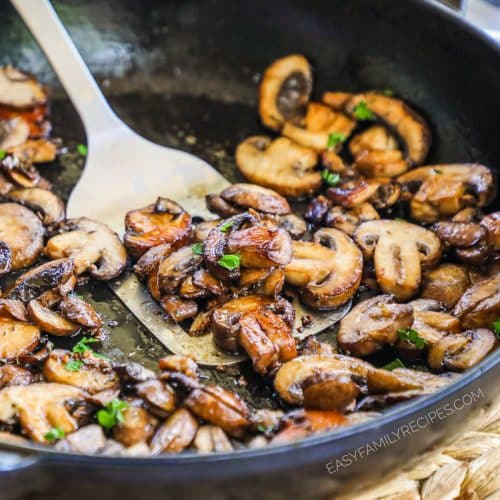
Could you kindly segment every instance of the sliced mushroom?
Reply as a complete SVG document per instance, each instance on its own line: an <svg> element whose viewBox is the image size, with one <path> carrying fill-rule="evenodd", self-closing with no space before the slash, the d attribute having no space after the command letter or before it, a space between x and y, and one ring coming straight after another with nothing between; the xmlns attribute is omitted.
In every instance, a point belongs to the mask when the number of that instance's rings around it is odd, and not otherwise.
<svg viewBox="0 0 500 500"><path fill-rule="evenodd" d="M481 280L469 288L462 296L456 304L452 314L460 320L463 327L468 329L483 328L490 328L493 322L500 318L500 274L496 274L488 278Z"/></svg>
<svg viewBox="0 0 500 500"><path fill-rule="evenodd" d="M299 239L303 237L307 230L307 225L305 221L300 217L294 214L289 214L287 215L279 216L277 219L278 228L279 227L283 229L294 239Z"/></svg>
<svg viewBox="0 0 500 500"><path fill-rule="evenodd" d="M78 425L75 419L68 410L69 405L84 401L86 397L85 392L76 387L55 383L36 383L26 386L13 386L4 388L0 392L0 421L10 424L18 420L24 432L33 440L40 443L45 443L45 435L54 427L59 427L68 434L76 430Z"/></svg>
<svg viewBox="0 0 500 500"><path fill-rule="evenodd" d="M29 321L27 310L25 306L22 302L18 300L8 299L0 299L0 317L5 317L20 321Z"/></svg>
<svg viewBox="0 0 500 500"><path fill-rule="evenodd" d="M57 154L57 146L55 142L42 138L40 139L31 139L26 141L21 144L8 148L7 152L24 161L35 163L45 163L54 161Z"/></svg>
<svg viewBox="0 0 500 500"><path fill-rule="evenodd" d="M206 239L211 230L215 228L221 222L219 218L215 220L204 221L195 225L194 234L193 232L194 241L198 242L203 243Z"/></svg>
<svg viewBox="0 0 500 500"><path fill-rule="evenodd" d="M198 311L198 304L193 300L189 300L183 299L175 295L166 295L161 298L160 304L171 320L176 323L182 322L197 315Z"/></svg>
<svg viewBox="0 0 500 500"><path fill-rule="evenodd" d="M324 221L326 216L328 212L332 207L332 202L323 195L318 195L312 199L308 205L304 214L304 219L306 220L315 226L319 227L324 225Z"/></svg>
<svg viewBox="0 0 500 500"><path fill-rule="evenodd" d="M123 421L118 423L113 429L113 437L118 441L127 447L132 446L138 443L148 441L154 433L157 422L155 418L151 416L141 407L131 405L122 411Z"/></svg>
<svg viewBox="0 0 500 500"><path fill-rule="evenodd" d="M67 220L62 227L62 233L50 238L46 245L44 252L53 259L70 256L74 260L76 274L87 272L97 280L109 280L120 275L127 263L127 254L118 236L106 225L87 218L80 218Z"/></svg>
<svg viewBox="0 0 500 500"><path fill-rule="evenodd" d="M35 381L35 375L29 370L13 364L6 364L0 366L0 389L10 386L19 385L29 385Z"/></svg>
<svg viewBox="0 0 500 500"><path fill-rule="evenodd" d="M397 178L399 182L414 194L410 202L411 216L416 220L429 223L434 222L441 218L452 216L467 206L485 207L491 200L494 193L494 185L492 173L487 167L479 164L447 164L421 167L410 171Z"/></svg>
<svg viewBox="0 0 500 500"><path fill-rule="evenodd" d="M321 187L322 181L320 172L315 169L318 162L317 153L312 149L301 146L287 138L281 137L274 140L264 136L253 136L240 143L236 151L236 162L241 173L251 182L272 189L285 196L298 197L308 196L316 191Z"/></svg>
<svg viewBox="0 0 500 500"><path fill-rule="evenodd" d="M87 302L73 295L69 296L63 297L58 307L59 310L65 318L87 329L100 329L102 325L102 320L95 310Z"/></svg>
<svg viewBox="0 0 500 500"><path fill-rule="evenodd" d="M304 119L297 125L292 122L286 121L281 131L284 136L289 138L302 146L311 148L320 151L326 150L328 146L328 142L330 135L335 133L340 134L347 139L355 126L356 122L341 112L335 110L324 104L316 102L310 102L307 106L307 110Z"/></svg>
<svg viewBox="0 0 500 500"><path fill-rule="evenodd" d="M495 251L500 251L500 212L494 212L482 218L480 222L481 226L485 228L489 236L489 239L491 242Z"/></svg>
<svg viewBox="0 0 500 500"><path fill-rule="evenodd" d="M343 110L346 103L352 98L353 94L345 92L332 92L328 91L323 93L322 98L322 102L323 102L334 109L339 110Z"/></svg>
<svg viewBox="0 0 500 500"><path fill-rule="evenodd" d="M35 212L42 215L42 221L45 226L52 226L58 224L64 220L65 216L65 210L64 205L60 198L50 191L42 188L34 187L10 191L8 194L8 199L14 202L26 206Z"/></svg>
<svg viewBox="0 0 500 500"><path fill-rule="evenodd" d="M73 276L74 266L74 261L70 258L64 258L48 262L30 270L20 276L5 293L5 298L19 300L26 304L39 296L43 293L62 285L67 282Z"/></svg>
<svg viewBox="0 0 500 500"><path fill-rule="evenodd" d="M302 55L294 54L276 60L265 70L259 88L259 114L264 125L275 131L280 130L285 121L295 121L303 116L312 88L312 74L310 66L306 58Z"/></svg>
<svg viewBox="0 0 500 500"><path fill-rule="evenodd" d="M29 302L28 307L28 312L31 320L44 332L57 336L67 336L75 334L81 327L80 325L70 321L57 312L42 304L41 300L34 299Z"/></svg>
<svg viewBox="0 0 500 500"><path fill-rule="evenodd" d="M164 243L157 246L153 247L144 254L142 256L137 262L134 266L134 271L138 274L143 277L149 276L152 272L157 271L160 264L162 260L170 255L173 251L172 245L168 243Z"/></svg>
<svg viewBox="0 0 500 500"><path fill-rule="evenodd" d="M109 360L97 356L89 352L87 352L80 356L72 353L63 349L56 349L51 352L44 365L43 370L44 377L47 381L60 383L78 387L92 394L111 389L115 389L119 387L119 379Z"/></svg>
<svg viewBox="0 0 500 500"><path fill-rule="evenodd" d="M160 359L158 362L159 369L163 371L163 375L173 372L179 372L187 376L196 380L198 377L199 371L198 366L194 360L189 357L180 355L169 355Z"/></svg>
<svg viewBox="0 0 500 500"><path fill-rule="evenodd" d="M164 243L170 243L173 248L179 248L188 242L191 236L192 230L191 217L182 207L172 200L160 197L154 204L151 204L146 207L128 212L125 219L125 224L126 232L124 238L124 244L132 255L137 258L141 256L151 248Z"/></svg>
<svg viewBox="0 0 500 500"><path fill-rule="evenodd" d="M0 317L0 359L7 361L13 361L17 359L21 356L34 350L40 342L40 331L38 327L23 321L14 320L13 318Z"/></svg>
<svg viewBox="0 0 500 500"><path fill-rule="evenodd" d="M225 432L219 427L208 425L204 425L199 428L194 440L194 445L198 452L202 453L223 452L233 451L233 447Z"/></svg>
<svg viewBox="0 0 500 500"><path fill-rule="evenodd" d="M398 330L410 327L413 321L413 310L411 306L406 304L396 304L391 295L379 295L359 303L341 320L339 330L337 334L337 342L344 352L357 356L365 356L373 353L381 349L386 345L394 345L398 339Z"/></svg>
<svg viewBox="0 0 500 500"><path fill-rule="evenodd" d="M180 408L167 419L158 429L152 439L150 446L152 455L157 455L161 453L176 453L180 452L189 446L193 440L195 436L199 426L198 422L187 408Z"/></svg>
<svg viewBox="0 0 500 500"><path fill-rule="evenodd" d="M0 163L0 167L4 174L11 182L20 187L24 188L39 187L45 189L51 189L51 185L50 182L43 178L32 163L21 158L10 154L5 157Z"/></svg>
<svg viewBox="0 0 500 500"><path fill-rule="evenodd" d="M293 246L292 261L285 268L285 278L287 283L300 288L301 298L306 305L316 309L330 309L338 307L346 303L356 292L360 284L363 264L363 259L360 251L351 239L341 231L334 229L321 229L315 233L312 242L294 241Z"/></svg>
<svg viewBox="0 0 500 500"><path fill-rule="evenodd" d="M12 266L12 253L9 246L4 242L0 240L0 276L7 274L11 270Z"/></svg>
<svg viewBox="0 0 500 500"><path fill-rule="evenodd" d="M11 270L17 270L33 264L38 258L43 248L43 239L45 231L39 218L30 210L16 203L0 203L0 240L9 247L11 254Z"/></svg>
<svg viewBox="0 0 500 500"><path fill-rule="evenodd" d="M171 413L175 410L177 402L176 394L170 386L156 379L150 379L137 384L136 388L137 394L145 400L151 412L156 415L163 418Z"/></svg>
<svg viewBox="0 0 500 500"><path fill-rule="evenodd" d="M26 142L29 137L29 124L23 119L19 117L8 120L4 120L0 121L0 148L4 151L9 150L9 149L20 145Z"/></svg>
<svg viewBox="0 0 500 500"><path fill-rule="evenodd" d="M31 76L18 70L8 64L7 66L0 67L0 104L18 108L23 108L32 107L39 104L44 104L47 99L47 94L43 87Z"/></svg>
<svg viewBox="0 0 500 500"><path fill-rule="evenodd" d="M121 382L125 384L135 384L156 378L155 377L155 373L153 371L146 368L139 363L131 362L125 363L112 366L117 373L119 377Z"/></svg>
<svg viewBox="0 0 500 500"><path fill-rule="evenodd" d="M428 363L431 368L435 370L442 370L463 371L479 363L495 346L497 342L493 332L484 328L471 330L460 333L454 333L445 336L430 348L428 355Z"/></svg>
<svg viewBox="0 0 500 500"><path fill-rule="evenodd" d="M106 445L106 437L101 426L95 424L83 426L76 431L71 433L65 438L57 442L54 448L59 451L86 454L94 454L102 452Z"/></svg>
<svg viewBox="0 0 500 500"><path fill-rule="evenodd" d="M337 354L330 355L303 355L296 358L283 364L276 374L274 382L274 386L282 400L289 404L298 405L304 405L304 392L303 388L304 382L312 377L322 374L327 381L329 375L342 376L355 376L357 380L366 379L369 370L373 369L372 365L356 358ZM346 407L344 397L347 391L341 390L339 396L339 402L342 401L341 407ZM325 398L330 397L334 398L336 390L335 386L337 382L333 381L330 387L333 390L331 395L324 394ZM344 384L344 389L349 389L345 385L346 379L340 379L339 386ZM354 399L356 390L351 391L352 396L351 403ZM329 384L325 383L325 387Z"/></svg>
<svg viewBox="0 0 500 500"><path fill-rule="evenodd" d="M321 410L331 410L344 411L353 404L360 391L359 387L352 379L350 374L341 372L335 373L320 373L305 378L302 384L303 398L304 407Z"/></svg>
<svg viewBox="0 0 500 500"><path fill-rule="evenodd" d="M362 250L366 259L373 259L378 283L384 292L391 293L398 299L403 300L412 297L417 291L420 285L421 277L421 268L430 268L439 261L441 254L439 238L431 231L419 226L404 221L394 220L376 220L360 224L353 237Z"/></svg>
<svg viewBox="0 0 500 500"><path fill-rule="evenodd" d="M173 293L187 276L193 273L203 260L203 256L194 253L191 245L187 246L175 251L167 257L162 260L158 269L158 281L161 290L167 293Z"/></svg>
<svg viewBox="0 0 500 500"><path fill-rule="evenodd" d="M327 227L333 227L344 232L350 236L352 236L360 224L367 221L376 220L380 219L380 216L372 204L365 202L349 210L339 206L335 206L328 211L325 218L324 223Z"/></svg>
<svg viewBox="0 0 500 500"><path fill-rule="evenodd" d="M344 108L347 113L355 119L357 107L362 103L365 103L366 107L379 119L383 122L400 137L404 144L408 160L414 165L419 165L423 163L427 155L431 142L431 135L430 130L423 118L401 100L397 98L374 92L355 95L345 103Z"/></svg>
<svg viewBox="0 0 500 500"><path fill-rule="evenodd" d="M454 264L444 263L435 269L427 271L423 273L423 285L421 294L422 298L431 299L438 301L444 305L449 309L453 307L468 288L470 283L468 272L462 267Z"/></svg>

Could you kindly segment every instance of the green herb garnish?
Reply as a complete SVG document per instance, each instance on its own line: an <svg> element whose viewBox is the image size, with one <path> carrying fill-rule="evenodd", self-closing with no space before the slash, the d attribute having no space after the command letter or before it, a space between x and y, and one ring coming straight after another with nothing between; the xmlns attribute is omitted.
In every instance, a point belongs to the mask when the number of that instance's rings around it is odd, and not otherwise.
<svg viewBox="0 0 500 500"><path fill-rule="evenodd" d="M334 133L329 134L327 142L327 149L331 149L335 148L338 144L343 143L346 139L346 138L345 134L341 133L334 132Z"/></svg>
<svg viewBox="0 0 500 500"><path fill-rule="evenodd" d="M97 412L97 419L99 424L106 429L110 429L119 423L124 423L123 410L129 407L128 403L119 399L114 399Z"/></svg>
<svg viewBox="0 0 500 500"><path fill-rule="evenodd" d="M381 368L389 371L391 371L397 368L405 368L404 364L402 362L399 358L397 358L390 363Z"/></svg>
<svg viewBox="0 0 500 500"><path fill-rule="evenodd" d="M5 150L1 149L0 150L0 160L2 160L6 157L7 153Z"/></svg>
<svg viewBox="0 0 500 500"><path fill-rule="evenodd" d="M417 331L411 328L404 329L399 329L397 331L399 339L407 341L415 345L416 349L423 350L427 342L423 337L421 337Z"/></svg>
<svg viewBox="0 0 500 500"><path fill-rule="evenodd" d="M220 266L226 269L231 271L239 267L240 265L241 260L241 256L238 254L224 254L223 257L219 259L218 264Z"/></svg>
<svg viewBox="0 0 500 500"><path fill-rule="evenodd" d="M493 331L498 339L500 339L500 318L492 323L492 327Z"/></svg>
<svg viewBox="0 0 500 500"><path fill-rule="evenodd" d="M202 243L196 243L192 245L192 252L197 255L203 255L204 249L204 247Z"/></svg>
<svg viewBox="0 0 500 500"><path fill-rule="evenodd" d="M335 186L339 184L340 180L340 175L337 173L330 172L330 171L326 169L322 171L321 176L325 183L329 185L330 186Z"/></svg>
<svg viewBox="0 0 500 500"><path fill-rule="evenodd" d="M90 352L95 356L104 359L109 360L109 358L102 354L95 352L92 348L87 345L89 344L98 342L98 339L84 337L73 347L72 352L75 353L82 354L86 352Z"/></svg>
<svg viewBox="0 0 500 500"><path fill-rule="evenodd" d="M369 109L365 101L361 101L354 109L354 114L356 118L357 119L361 121L368 120L372 120L375 118L375 114Z"/></svg>
<svg viewBox="0 0 500 500"><path fill-rule="evenodd" d="M80 370L84 364L81 360L71 360L66 363L65 368L66 370L71 372L75 372Z"/></svg>
<svg viewBox="0 0 500 500"><path fill-rule="evenodd" d="M383 92L384 95L387 96L391 97L395 94L394 93L392 89L385 89Z"/></svg>
<svg viewBox="0 0 500 500"><path fill-rule="evenodd" d="M65 437L65 433L63 429L60 427L53 427L44 435L44 439L50 443L60 439L63 439Z"/></svg>
<svg viewBox="0 0 500 500"><path fill-rule="evenodd" d="M226 233L229 229L233 227L234 223L235 222L229 221L224 223L220 226L220 231L224 233Z"/></svg>
<svg viewBox="0 0 500 500"><path fill-rule="evenodd" d="M88 149L86 145L82 144L78 144L76 147L76 150L81 156L86 157L88 152Z"/></svg>

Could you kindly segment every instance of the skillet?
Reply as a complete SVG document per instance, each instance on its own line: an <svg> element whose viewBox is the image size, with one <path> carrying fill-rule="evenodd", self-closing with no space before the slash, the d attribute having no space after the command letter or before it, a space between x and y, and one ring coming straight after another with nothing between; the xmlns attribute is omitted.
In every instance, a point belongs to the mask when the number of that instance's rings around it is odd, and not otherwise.
<svg viewBox="0 0 500 500"><path fill-rule="evenodd" d="M369 88L389 88L420 110L432 126L434 142L427 162L478 161L495 169L500 166L499 118L500 100L500 50L484 36L447 11L430 2L414 0L348 0L300 2L287 1L239 3L227 1L180 2L108 0L54 2L56 9L118 114L136 130L152 140L196 154L215 166L231 181L238 180L233 163L234 146L247 136L262 132L255 113L259 72L277 57L294 52L304 53L315 64L317 88L359 91ZM35 446L7 446L1 464L0 486L8 498L51 489L50 498L76 497L131 498L139 494L156 498L252 498L257 494L263 497L321 498L363 484L409 459L431 444L458 431L469 415L488 404L497 393L500 355L496 352L453 384L431 396L392 409L376 421L284 446L208 456L189 455L140 459L66 455ZM112 297L107 288L94 285L85 294L108 321L119 321L103 347L117 361L135 352L133 359L152 367L164 351ZM77 179L83 163L73 152L75 144L85 141L82 126L68 100L55 86L52 115L54 134L64 138L69 150L56 165L43 171L66 198ZM0 19L0 62L10 62L32 72L47 83L56 85L50 69L12 9L2 4ZM261 405L271 396L251 383L240 395ZM234 383L230 375L208 374L224 384ZM371 452L367 446L374 442L383 444Z"/></svg>

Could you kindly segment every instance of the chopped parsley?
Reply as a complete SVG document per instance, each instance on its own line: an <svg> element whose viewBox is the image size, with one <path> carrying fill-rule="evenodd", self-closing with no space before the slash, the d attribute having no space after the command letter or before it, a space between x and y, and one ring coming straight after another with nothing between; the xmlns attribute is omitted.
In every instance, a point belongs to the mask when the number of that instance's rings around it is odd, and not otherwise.
<svg viewBox="0 0 500 500"><path fill-rule="evenodd" d="M235 222L229 221L224 223L220 226L220 231L224 233L226 233L229 229L233 227L234 223Z"/></svg>
<svg viewBox="0 0 500 500"><path fill-rule="evenodd" d="M90 347L87 345L89 344L98 342L98 340L94 338L83 337L73 348L72 351L73 353L82 354L88 352L92 353L95 356L104 359L109 359L108 357L102 354L96 352Z"/></svg>
<svg viewBox="0 0 500 500"><path fill-rule="evenodd" d="M493 331L498 339L500 339L500 319L498 319L492 323L492 327Z"/></svg>
<svg viewBox="0 0 500 500"><path fill-rule="evenodd" d="M354 109L354 112L355 118L361 121L369 120L373 120L375 118L375 114L369 109L365 101L361 101Z"/></svg>
<svg viewBox="0 0 500 500"><path fill-rule="evenodd" d="M82 144L78 144L76 147L76 150L81 156L86 157L88 152L88 149L86 145Z"/></svg>
<svg viewBox="0 0 500 500"><path fill-rule="evenodd" d="M204 249L203 244L201 243L196 243L192 245L192 252L197 255L203 255Z"/></svg>
<svg viewBox="0 0 500 500"><path fill-rule="evenodd" d="M80 370L84 364L83 361L79 360L71 360L66 363L65 368L66 370L71 372L75 372Z"/></svg>
<svg viewBox="0 0 500 500"><path fill-rule="evenodd" d="M383 92L384 95L387 96L391 97L394 96L394 93L392 89L385 89Z"/></svg>
<svg viewBox="0 0 500 500"><path fill-rule="evenodd" d="M5 150L1 149L0 150L0 160L2 160L6 157L7 153Z"/></svg>
<svg viewBox="0 0 500 500"><path fill-rule="evenodd" d="M408 341L414 345L417 349L422 350L428 342L422 337L421 337L417 331L411 328L406 328L404 329L399 329L397 331L399 339Z"/></svg>
<svg viewBox="0 0 500 500"><path fill-rule="evenodd" d="M124 423L123 410L129 407L128 403L119 399L114 399L97 412L97 420L100 425L106 429L110 429L119 423Z"/></svg>
<svg viewBox="0 0 500 500"><path fill-rule="evenodd" d="M240 265L241 260L241 256L238 254L226 254L221 258L219 259L218 264L220 266L230 271L235 269L239 267Z"/></svg>
<svg viewBox="0 0 500 500"><path fill-rule="evenodd" d="M329 134L327 142L327 149L332 149L339 144L345 142L346 138L345 134L341 133L334 132L334 133Z"/></svg>
<svg viewBox="0 0 500 500"><path fill-rule="evenodd" d="M44 439L49 442L51 443L57 440L61 439L65 437L65 433L63 429L60 427L53 427L44 435Z"/></svg>
<svg viewBox="0 0 500 500"><path fill-rule="evenodd" d="M340 182L340 176L338 173L334 173L326 169L322 171L321 176L324 182L330 186L335 186L339 184Z"/></svg>
<svg viewBox="0 0 500 500"><path fill-rule="evenodd" d="M397 358L390 363L381 368L390 371L391 371L397 368L403 368L405 367L401 360L398 358Z"/></svg>

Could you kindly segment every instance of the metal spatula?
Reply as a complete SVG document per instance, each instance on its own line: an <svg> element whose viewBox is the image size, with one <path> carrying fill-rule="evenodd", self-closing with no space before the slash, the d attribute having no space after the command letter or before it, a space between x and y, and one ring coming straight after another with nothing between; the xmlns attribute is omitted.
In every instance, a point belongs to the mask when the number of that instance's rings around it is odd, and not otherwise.
<svg viewBox="0 0 500 500"><path fill-rule="evenodd" d="M202 160L187 153L150 142L133 131L114 114L49 2L45 0L12 0L13 4L42 48L83 121L87 135L88 153L84 171L70 197L67 207L68 217L86 216L104 222L121 235L124 229L124 216L128 210L148 205L159 196L174 199L193 215L211 218L205 204L205 194L219 192L230 184L215 169ZM111 285L114 292L141 323L171 351L178 354L189 354L199 363L207 365L231 364L242 360L245 356L238 356L222 352L216 347L210 334L199 337L191 337L179 326L167 323L160 308L133 274L128 274ZM349 309L349 304L338 310L322 313L306 310L295 300L298 335L303 338L321 331L340 320ZM301 319L306 313L313 317L312 325L301 328Z"/></svg>

